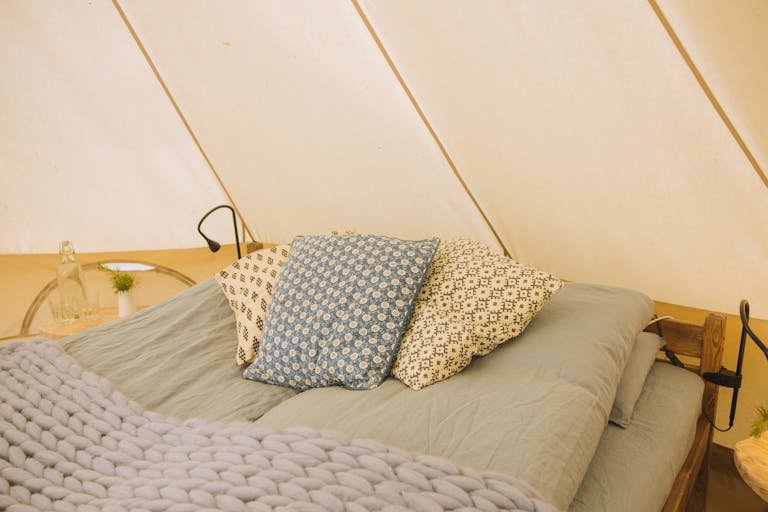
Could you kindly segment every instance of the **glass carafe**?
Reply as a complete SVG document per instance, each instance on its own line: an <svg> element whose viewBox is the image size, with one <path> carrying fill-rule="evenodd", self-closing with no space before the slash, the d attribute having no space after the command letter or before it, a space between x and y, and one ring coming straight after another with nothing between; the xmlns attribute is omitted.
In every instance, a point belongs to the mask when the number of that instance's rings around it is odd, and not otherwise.
<svg viewBox="0 0 768 512"><path fill-rule="evenodd" d="M68 309L71 308L74 317L80 317L86 301L86 292L84 278L82 268L76 259L74 245L69 241L62 241L59 246L60 264L58 270L58 287L61 306Z"/></svg>

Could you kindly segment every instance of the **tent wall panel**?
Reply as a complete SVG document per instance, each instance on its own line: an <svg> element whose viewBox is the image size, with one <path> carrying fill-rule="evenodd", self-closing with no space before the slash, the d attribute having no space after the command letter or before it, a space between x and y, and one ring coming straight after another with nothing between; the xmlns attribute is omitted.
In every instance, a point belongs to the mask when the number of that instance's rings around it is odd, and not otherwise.
<svg viewBox="0 0 768 512"><path fill-rule="evenodd" d="M768 316L768 300L766 296L768 243L759 233L768 232L768 193L701 90L648 4L633 2L420 2L364 0L362 5L378 35L511 252L524 261L549 269L570 279L616 284L643 290L658 300L733 312L742 296L753 297L755 316Z"/></svg>
<svg viewBox="0 0 768 512"><path fill-rule="evenodd" d="M735 3L715 0L661 0L659 4L689 54L757 161L764 176L768 170L768 68L768 2L761 0L743 0Z"/></svg>
<svg viewBox="0 0 768 512"><path fill-rule="evenodd" d="M407 237L440 236L474 236L495 245L494 237L456 179L349 2L240 2L169 1L152 3L129 0L120 3L247 220L266 241L288 241L293 235L345 228Z"/></svg>
<svg viewBox="0 0 768 512"><path fill-rule="evenodd" d="M60 2L26 1L0 1L0 178L3 191L0 201L0 253L55 252L59 239L71 237L79 251L188 247L202 245L194 228L196 220L211 206L227 200L183 128L110 2L105 0ZM211 225L211 233L227 233Z"/></svg>

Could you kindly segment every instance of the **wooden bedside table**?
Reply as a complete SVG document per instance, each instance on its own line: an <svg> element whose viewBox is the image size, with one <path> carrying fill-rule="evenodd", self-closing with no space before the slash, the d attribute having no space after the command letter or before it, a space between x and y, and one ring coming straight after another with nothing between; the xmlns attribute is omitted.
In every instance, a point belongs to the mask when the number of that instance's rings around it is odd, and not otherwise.
<svg viewBox="0 0 768 512"><path fill-rule="evenodd" d="M734 451L734 462L742 478L763 500L768 502L768 436L763 435L759 438L755 438L751 437L736 443Z"/></svg>
<svg viewBox="0 0 768 512"><path fill-rule="evenodd" d="M99 308L100 318L91 321L77 320L71 323L65 323L50 321L39 326L40 335L52 339L57 340L96 326L108 323L118 319L118 307ZM137 311L143 310L146 306L137 307Z"/></svg>
<svg viewBox="0 0 768 512"><path fill-rule="evenodd" d="M35 318L44 306L50 295L56 291L58 285L56 277L45 285L35 297L25 313L19 333L12 338L26 338L39 334L53 339L57 339L71 335L86 329L118 319L116 307L108 307L100 308L101 318L88 322L77 321L69 324L56 323L52 321L46 322L41 325L35 323ZM111 287L107 286L107 281L102 272L98 270L99 266L104 264L127 265L140 268L133 268L125 270L131 272L140 272L143 278L151 276L152 281L161 278L171 278L171 282L176 283L180 282L188 288L197 284L193 279L169 267L150 262L127 259L107 259L99 261L90 262L82 265L82 270L102 277L93 278L97 284L95 290L104 296L111 295ZM142 299L145 304L153 304L165 299L170 295L166 295L157 300L151 297ZM140 310L147 306L137 308Z"/></svg>

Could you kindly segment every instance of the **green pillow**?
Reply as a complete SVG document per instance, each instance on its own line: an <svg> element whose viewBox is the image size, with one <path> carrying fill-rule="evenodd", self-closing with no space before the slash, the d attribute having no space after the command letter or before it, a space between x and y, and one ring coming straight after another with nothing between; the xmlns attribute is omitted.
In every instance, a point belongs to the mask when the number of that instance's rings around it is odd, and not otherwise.
<svg viewBox="0 0 768 512"><path fill-rule="evenodd" d="M629 425L636 403L642 391L647 377L660 349L664 344L664 340L654 333L641 332L636 338L632 351L621 378L611 412L609 417L609 421L623 428Z"/></svg>

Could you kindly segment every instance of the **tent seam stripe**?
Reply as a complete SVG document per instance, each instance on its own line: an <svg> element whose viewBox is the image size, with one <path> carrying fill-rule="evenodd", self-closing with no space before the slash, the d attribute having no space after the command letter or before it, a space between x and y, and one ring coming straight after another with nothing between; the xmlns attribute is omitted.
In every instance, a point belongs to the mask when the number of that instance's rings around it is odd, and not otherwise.
<svg viewBox="0 0 768 512"><path fill-rule="evenodd" d="M714 109L715 109L720 118L764 185L768 188L768 178L762 169L759 163L743 139L698 68L684 45L656 0L647 0L668 35Z"/></svg>
<svg viewBox="0 0 768 512"><path fill-rule="evenodd" d="M227 189L197 137L161 75L158 69L121 6L117 0L112 0L112 3L157 80L165 94L171 104L198 150L237 214L243 227L254 241L257 240L249 227L231 195Z"/></svg>
<svg viewBox="0 0 768 512"><path fill-rule="evenodd" d="M503 250L506 257L511 255L506 246L476 198L469 188L445 147L426 116L382 42L364 11L357 0L351 0L351 2L382 55L423 123L435 142L459 183L479 213L485 223Z"/></svg>

